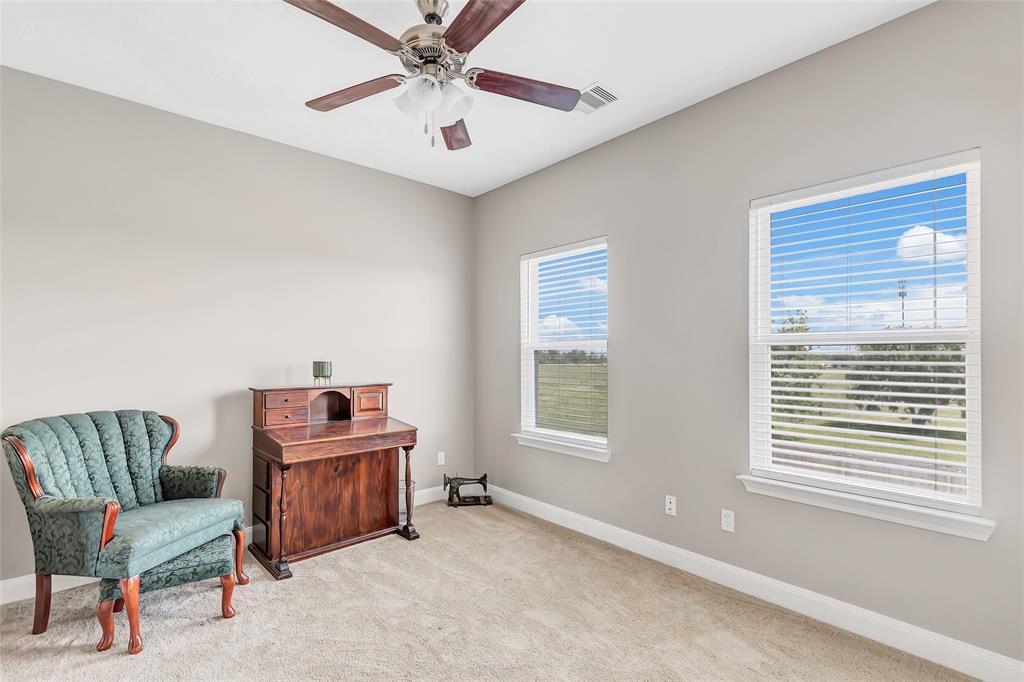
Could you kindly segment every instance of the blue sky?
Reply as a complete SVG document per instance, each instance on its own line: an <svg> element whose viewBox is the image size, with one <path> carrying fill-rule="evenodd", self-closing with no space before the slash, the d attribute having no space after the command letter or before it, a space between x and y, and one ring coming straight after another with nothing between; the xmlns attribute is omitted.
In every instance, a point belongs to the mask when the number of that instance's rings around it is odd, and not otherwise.
<svg viewBox="0 0 1024 682"><path fill-rule="evenodd" d="M607 302L607 246L597 250L545 260L538 263L538 312L540 323L540 340L547 341L559 339L590 340L607 340Z"/></svg>
<svg viewBox="0 0 1024 682"><path fill-rule="evenodd" d="M771 213L771 311L773 328L777 332L786 317L804 310L811 332L869 331L904 327L908 328L961 327L966 324L967 244L966 174L960 174Z"/></svg>

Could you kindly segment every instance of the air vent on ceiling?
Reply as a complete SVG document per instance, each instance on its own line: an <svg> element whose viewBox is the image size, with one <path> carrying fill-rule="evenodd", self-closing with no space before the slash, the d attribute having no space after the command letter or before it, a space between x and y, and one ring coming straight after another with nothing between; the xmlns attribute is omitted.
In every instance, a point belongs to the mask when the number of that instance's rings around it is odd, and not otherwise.
<svg viewBox="0 0 1024 682"><path fill-rule="evenodd" d="M584 113L589 114L616 101L618 98L600 85L595 83L581 92L581 97L575 109Z"/></svg>

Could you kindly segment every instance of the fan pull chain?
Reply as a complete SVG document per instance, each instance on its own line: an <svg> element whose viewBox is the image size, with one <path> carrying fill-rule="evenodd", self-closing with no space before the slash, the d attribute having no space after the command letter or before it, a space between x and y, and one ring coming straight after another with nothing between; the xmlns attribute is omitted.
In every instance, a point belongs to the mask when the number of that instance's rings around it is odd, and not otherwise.
<svg viewBox="0 0 1024 682"><path fill-rule="evenodd" d="M431 131L431 146L433 149L436 145L435 138L434 113L430 112L431 126L430 125Z"/></svg>

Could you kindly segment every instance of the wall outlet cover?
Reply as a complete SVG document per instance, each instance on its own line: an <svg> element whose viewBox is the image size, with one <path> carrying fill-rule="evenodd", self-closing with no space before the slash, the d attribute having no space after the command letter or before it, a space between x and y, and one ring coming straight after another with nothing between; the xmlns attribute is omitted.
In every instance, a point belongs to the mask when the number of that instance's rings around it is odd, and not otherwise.
<svg viewBox="0 0 1024 682"><path fill-rule="evenodd" d="M671 516L676 516L676 497L669 495L665 495L665 514Z"/></svg>
<svg viewBox="0 0 1024 682"><path fill-rule="evenodd" d="M735 531L735 516L733 511L725 509L721 509L721 530L731 533Z"/></svg>
<svg viewBox="0 0 1024 682"><path fill-rule="evenodd" d="M437 466L445 466L445 459L446 455L445 451L438 451L437 456Z"/></svg>

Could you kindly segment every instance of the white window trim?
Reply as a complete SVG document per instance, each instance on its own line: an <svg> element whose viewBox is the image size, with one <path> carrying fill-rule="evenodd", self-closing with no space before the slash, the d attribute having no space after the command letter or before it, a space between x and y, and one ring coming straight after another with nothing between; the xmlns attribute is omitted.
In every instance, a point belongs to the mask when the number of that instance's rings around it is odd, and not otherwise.
<svg viewBox="0 0 1024 682"><path fill-rule="evenodd" d="M891 522L980 541L987 541L998 525L995 521L977 516L926 507L784 481L771 479L756 475L742 474L736 477L744 486L747 492Z"/></svg>
<svg viewBox="0 0 1024 682"><path fill-rule="evenodd" d="M608 438L591 437L581 434L529 427L522 423L522 396L532 396L534 391L534 376L522 374L523 350L520 344L520 430L510 434L518 445L582 458L605 463L611 460L610 437L610 424ZM521 255L522 260L562 253L570 253L574 250L583 250L599 244L607 246L608 240L606 235ZM522 324L536 325L536 301L530 300ZM575 348L591 345L602 348L608 353L609 344L607 339L602 342L574 341L570 344ZM559 349L566 346L565 342L555 341L545 345L553 349Z"/></svg>
<svg viewBox="0 0 1024 682"><path fill-rule="evenodd" d="M983 541L988 540L997 525L995 521L981 517L981 499L974 504L959 504L946 501L927 506L931 501L909 495L891 495L862 486L837 484L832 486L819 480L808 479L810 484L802 483L799 476L787 476L756 469L753 464L756 437L751 425L749 455L751 466L749 473L737 476L748 492L845 512ZM941 169L980 164L980 149L972 149L936 158L755 200L750 203L751 223L751 260L755 258L753 247L758 235L755 214L769 207L779 210L811 198L824 201L855 188L859 191L871 191L914 181L914 176ZM754 348L761 341L754 336L758 306L765 303L757 299L764 286L755 286L753 268L750 283L750 377L754 376ZM823 343L849 341L850 334L800 334L786 336L787 341ZM974 319L967 330L960 330L961 337L966 336L968 353L980 353L980 320ZM980 281L979 264L969 262L969 285L979 286ZM973 377L969 377L969 386L974 386L976 403L981 404L979 367ZM900 334L901 341L910 342L922 335L909 330ZM755 414L753 379L750 385L750 415ZM930 339L936 335L935 331L926 333Z"/></svg>
<svg viewBox="0 0 1024 682"><path fill-rule="evenodd" d="M601 462L609 462L611 457L611 452L606 441L602 439L571 438L559 432L547 432L540 430L524 430L510 434L519 445L583 458Z"/></svg>

